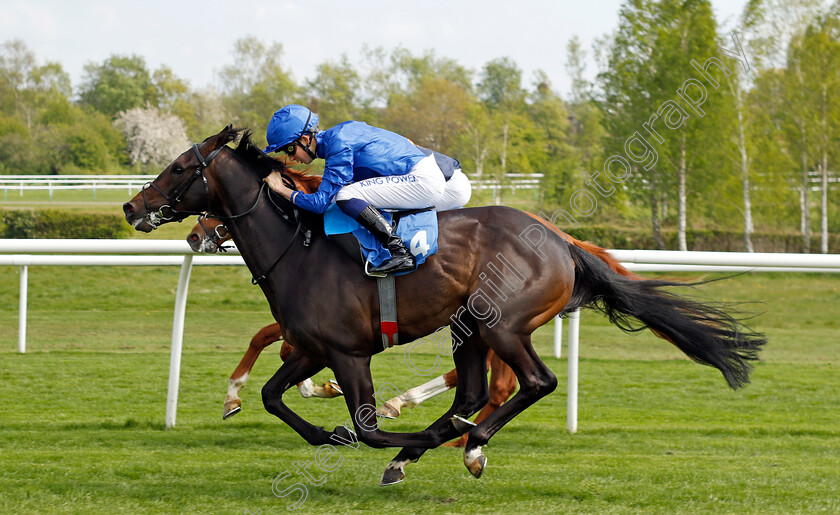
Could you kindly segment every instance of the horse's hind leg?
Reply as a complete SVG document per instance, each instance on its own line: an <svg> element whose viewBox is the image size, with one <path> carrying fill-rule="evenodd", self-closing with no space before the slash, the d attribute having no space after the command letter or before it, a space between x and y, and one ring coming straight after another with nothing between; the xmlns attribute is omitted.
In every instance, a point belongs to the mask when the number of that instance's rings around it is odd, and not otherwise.
<svg viewBox="0 0 840 515"><path fill-rule="evenodd" d="M459 423L457 428L453 423L452 417L458 415L464 418L468 418L488 402L486 358L487 348L477 337L477 329L472 336L457 348L453 356L458 371L455 397L449 410L427 429L432 430L445 430L444 441L458 436L464 431L464 427ZM400 482L405 477L404 468L410 462L416 462L427 449L415 447L407 447L402 449L386 468L379 485L384 486Z"/></svg>
<svg viewBox="0 0 840 515"><path fill-rule="evenodd" d="M503 334L493 331L486 331L485 338L499 357L512 368L520 384L520 389L518 393L470 431L464 451L464 462L471 474L477 478L481 476L487 460L481 449L498 430L520 413L533 404L556 389L557 379L536 354L530 342L530 335Z"/></svg>

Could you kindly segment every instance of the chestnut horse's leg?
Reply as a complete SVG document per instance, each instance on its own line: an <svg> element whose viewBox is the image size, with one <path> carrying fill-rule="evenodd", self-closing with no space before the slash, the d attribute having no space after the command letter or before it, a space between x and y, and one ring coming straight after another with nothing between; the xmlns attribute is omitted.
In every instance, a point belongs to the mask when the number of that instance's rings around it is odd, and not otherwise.
<svg viewBox="0 0 840 515"><path fill-rule="evenodd" d="M261 329L251 340L245 354L236 368L230 378L228 391L225 399L223 413L223 419L226 419L238 413L241 409L241 400L238 394L246 384L248 376L253 366L263 349L274 342L280 340L283 336L279 324L274 323ZM281 358L283 353L281 350Z"/></svg>
<svg viewBox="0 0 840 515"><path fill-rule="evenodd" d="M475 419L473 423L478 424L484 420L512 396L517 387L516 377L512 369L506 364L491 350L488 354L490 365L490 384L489 388L490 398L489 402L484 406ZM457 440L444 444L444 446L451 447L463 447L466 445L468 434L464 434Z"/></svg>
<svg viewBox="0 0 840 515"><path fill-rule="evenodd" d="M266 347L284 338L279 324L275 323L261 329L252 339L246 352L230 378L229 387L224 404L223 419L227 419L241 411L241 400L238 395L246 383L249 374L261 352ZM317 385L309 377L297 384L300 393L305 398L313 397L326 398L332 398L342 395L342 391L336 382L330 381ZM286 360L294 349L287 341L283 341L280 354L282 361Z"/></svg>
<svg viewBox="0 0 840 515"><path fill-rule="evenodd" d="M468 469L476 478L480 477L487 461L481 449L498 430L520 413L543 397L554 391L557 386L557 379L545 364L538 357L531 344L531 336L496 330L482 330L484 337L499 357L510 366L519 382L520 390L512 399L505 403L470 431L464 451L464 462Z"/></svg>
<svg viewBox="0 0 840 515"><path fill-rule="evenodd" d="M377 416L392 419L399 417L403 408L412 408L431 398L447 391L456 386L457 380L457 368L421 385L411 388L401 395L393 398L385 402L376 412Z"/></svg>
<svg viewBox="0 0 840 515"><path fill-rule="evenodd" d="M451 439L464 432L463 426L459 424L460 428L453 425L452 417L456 415L468 418L487 403L488 396L487 383L487 348L477 336L477 329L470 338L458 347L453 356L458 371L458 380L455 397L451 408L427 429L432 430L441 430L445 431L443 435L444 441ZM404 478L404 467L410 462L416 462L427 449L415 446L402 449L386 468L381 479L380 485L385 486L399 482Z"/></svg>

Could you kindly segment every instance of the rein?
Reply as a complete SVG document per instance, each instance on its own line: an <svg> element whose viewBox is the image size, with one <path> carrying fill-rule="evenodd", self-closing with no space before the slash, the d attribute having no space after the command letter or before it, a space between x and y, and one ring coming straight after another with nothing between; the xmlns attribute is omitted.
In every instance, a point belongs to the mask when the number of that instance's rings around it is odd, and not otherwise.
<svg viewBox="0 0 840 515"><path fill-rule="evenodd" d="M197 143L194 143L192 149L199 162L191 176L173 195L173 200L153 181L146 183L141 190L141 196L148 215L148 219L152 226L156 227L160 221L169 221L179 215L205 215L210 214L220 220L235 220L251 214L257 207L264 190L269 190L266 181L262 183L253 203L246 211L238 214L226 216L214 214L210 202L210 195L208 182L204 171L226 146L221 146L208 154L206 158L202 156ZM271 272L292 247L297 236L302 233L304 237L303 246L308 247L311 242L311 230L304 227L298 208L292 204L293 212L293 217L289 215L283 207L277 204L269 191L267 195L270 202L284 220L296 226L295 231L288 244L275 261L261 274L253 276L251 282L255 285L259 284L265 280L267 275ZM174 209L199 177L202 179L207 197L207 209L203 211L181 211ZM167 203L154 212L150 210L146 198L146 190L151 187L156 190L164 199ZM289 176L282 174L284 184L297 191L297 185ZM168 217L164 211L169 210Z"/></svg>
<svg viewBox="0 0 840 515"><path fill-rule="evenodd" d="M267 270L258 276L253 276L251 281L253 285L257 285L264 281L266 277L276 266L291 248L298 234L303 233L304 237L303 246L308 247L311 242L311 230L303 227L299 211L293 203L294 222L289 216L282 207L276 203L270 192L268 192L268 199L274 207L280 213L284 220L297 226L295 231L284 251L278 257ZM292 179L286 175L282 175L284 182L293 189L297 191L297 186Z"/></svg>

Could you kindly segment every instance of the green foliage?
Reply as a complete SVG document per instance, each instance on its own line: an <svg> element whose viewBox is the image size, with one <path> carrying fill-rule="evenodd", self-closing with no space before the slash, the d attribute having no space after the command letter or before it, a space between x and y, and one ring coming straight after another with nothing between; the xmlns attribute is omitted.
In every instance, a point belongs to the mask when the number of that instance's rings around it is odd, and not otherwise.
<svg viewBox="0 0 840 515"><path fill-rule="evenodd" d="M139 107L156 100L156 90L143 57L136 55L127 56L113 55L100 64L88 63L85 67L84 82L81 87L80 95L82 103L90 106L110 117L114 117L120 112L135 107Z"/></svg>
<svg viewBox="0 0 840 515"><path fill-rule="evenodd" d="M310 98L310 108L319 114L321 125L325 128L330 127L348 120L356 119L360 101L359 92L361 85L361 79L358 73L353 67L346 55L342 55L339 62L326 62L319 64L316 68L316 76L306 81L306 90Z"/></svg>
<svg viewBox="0 0 840 515"><path fill-rule="evenodd" d="M111 122L115 114L134 106L150 106L182 119L190 141L200 141L229 123L251 127L259 145L272 112L288 102L306 103L320 116L322 130L353 118L403 134L417 143L456 157L471 178L509 183L509 173L542 173L544 178L535 200L546 210L569 208L572 195L584 188L596 196L599 208L584 220L587 224L650 227L660 247L670 246L667 230L676 225L683 233L714 226L730 232L746 226L749 213L758 233L802 231L803 247L812 247L809 234L818 228L836 229L836 192L811 191L807 171L836 169L840 108L840 7L820 12L817 0L755 0L747 3L737 29L752 70L744 73L739 62L718 48L735 49L733 40L719 29L708 0L628 0L621 4L617 29L598 43L596 53L602 66L595 85L586 81L585 64L595 60L573 35L567 48L567 69L572 85L569 98L562 98L539 69L526 88L519 65L509 57L497 57L475 71L430 50L418 54L403 48L365 48L359 58L343 55L337 60L317 63L314 76L297 83L283 63L282 44L247 37L234 42L230 64L221 67L216 88L194 89L166 66L150 72L143 57L113 55L99 63L88 63L76 102L68 76L57 63L41 64L21 40L0 45L0 173L54 174L147 171L140 165L130 166L128 143ZM633 158L630 176L620 183L607 182L603 168L608 156L627 155L627 141L638 132L658 158L655 167ZM706 85L702 117L677 93L693 78ZM473 201L521 204L516 192L507 189L496 195L476 192ZM679 127L665 127L661 109L670 101L686 114ZM727 74L712 66L709 73L721 86L713 87L691 62L702 64L709 58L721 59ZM646 124L662 136L654 137Z"/></svg>
<svg viewBox="0 0 840 515"><path fill-rule="evenodd" d="M265 133L269 119L276 110L294 100L299 88L290 77L290 72L284 69L281 60L283 52L281 43L273 43L268 46L254 37L246 37L235 41L233 55L235 64L224 66L220 73L223 88L225 109L233 116L233 121L241 125L247 126L254 130L256 138L259 142Z"/></svg>
<svg viewBox="0 0 840 515"><path fill-rule="evenodd" d="M36 238L105 239L124 238L132 235L132 230L125 222L124 218L116 214L88 213L79 213L70 211L46 209L48 210L0 210L0 238Z"/></svg>
<svg viewBox="0 0 840 515"><path fill-rule="evenodd" d="M563 230L577 239L589 241L606 248L625 249L657 249L656 243L649 229L622 228L613 226L593 225L582 226L578 228L570 227L563 227L563 221L561 217L558 222ZM686 232L688 250L707 251L745 252L745 246L742 231L729 229L691 229ZM801 237L794 233L758 232L753 234L753 243L755 252L801 252ZM678 235L676 229L662 229L666 249L674 250L678 249ZM840 251L840 234L831 234L831 248L834 253ZM810 251L819 251L816 242Z"/></svg>

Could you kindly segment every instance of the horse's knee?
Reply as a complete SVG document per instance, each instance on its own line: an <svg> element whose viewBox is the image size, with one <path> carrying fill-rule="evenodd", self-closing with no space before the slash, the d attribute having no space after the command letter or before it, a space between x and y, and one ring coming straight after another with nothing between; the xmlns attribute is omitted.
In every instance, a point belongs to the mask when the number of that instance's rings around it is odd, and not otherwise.
<svg viewBox="0 0 840 515"><path fill-rule="evenodd" d="M269 413L276 414L277 410L277 405L278 397L276 389L270 380L269 382L264 385L261 391L261 395L263 404L265 408Z"/></svg>
<svg viewBox="0 0 840 515"><path fill-rule="evenodd" d="M553 392L558 387L558 381L555 375L549 371L546 371L546 373L537 378L535 390L540 397L545 396Z"/></svg>
<svg viewBox="0 0 840 515"><path fill-rule="evenodd" d="M479 391L470 393L463 395L462 409L466 414L471 415L482 409L490 400L490 395L487 388L483 388Z"/></svg>

